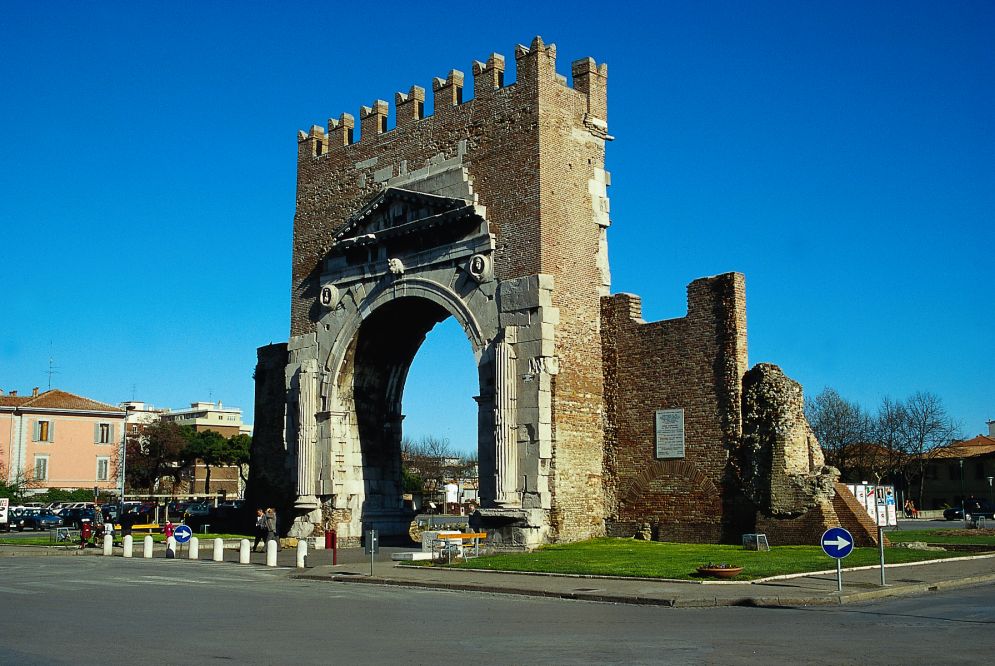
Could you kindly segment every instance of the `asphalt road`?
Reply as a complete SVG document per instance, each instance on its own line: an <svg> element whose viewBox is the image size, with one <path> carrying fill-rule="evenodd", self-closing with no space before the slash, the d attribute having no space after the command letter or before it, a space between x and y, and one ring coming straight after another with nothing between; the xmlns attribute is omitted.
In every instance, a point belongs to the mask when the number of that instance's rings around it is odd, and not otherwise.
<svg viewBox="0 0 995 666"><path fill-rule="evenodd" d="M907 664L979 664L990 660L995 624L995 585L856 606L773 609L747 608L678 609L292 580L288 570L203 562L87 557L19 557L0 560L0 664L94 663L113 664L153 661L163 665L237 660L246 663L524 663L587 663L752 664L782 661L788 663L865 664L870 660Z"/></svg>

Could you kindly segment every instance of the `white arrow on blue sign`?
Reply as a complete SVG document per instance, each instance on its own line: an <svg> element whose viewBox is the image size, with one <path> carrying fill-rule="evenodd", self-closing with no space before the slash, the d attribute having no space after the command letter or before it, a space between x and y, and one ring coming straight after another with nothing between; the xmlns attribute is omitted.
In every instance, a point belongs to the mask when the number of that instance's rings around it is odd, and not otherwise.
<svg viewBox="0 0 995 666"><path fill-rule="evenodd" d="M828 529L821 537L821 545L825 553L831 557L838 559L844 558L852 552L853 546L853 536L844 528L837 527Z"/></svg>
<svg viewBox="0 0 995 666"><path fill-rule="evenodd" d="M176 527L173 535L177 543L185 543L189 541L192 536L192 530L189 526L182 524Z"/></svg>

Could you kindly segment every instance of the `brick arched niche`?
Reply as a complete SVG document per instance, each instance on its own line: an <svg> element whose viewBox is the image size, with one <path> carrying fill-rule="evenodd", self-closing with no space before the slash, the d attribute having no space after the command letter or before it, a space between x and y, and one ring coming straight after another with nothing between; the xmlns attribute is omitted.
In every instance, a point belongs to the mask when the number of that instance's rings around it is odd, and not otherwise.
<svg viewBox="0 0 995 666"><path fill-rule="evenodd" d="M632 532L645 522L654 527L654 538L663 541L704 540L717 541L721 530L722 504L719 489L705 473L689 462L681 460L655 461L641 470L620 492L619 528L626 525Z"/></svg>

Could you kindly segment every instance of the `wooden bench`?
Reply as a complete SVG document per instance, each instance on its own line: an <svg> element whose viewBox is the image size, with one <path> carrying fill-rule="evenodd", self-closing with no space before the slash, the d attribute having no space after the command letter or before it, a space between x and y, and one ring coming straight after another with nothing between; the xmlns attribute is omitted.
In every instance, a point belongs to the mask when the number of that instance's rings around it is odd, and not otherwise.
<svg viewBox="0 0 995 666"><path fill-rule="evenodd" d="M472 533L447 534L435 536L434 542L439 543L440 547L440 555L444 552L447 556L447 561L451 561L454 552L458 552L458 546L473 546L473 557L479 556L479 550L480 542L486 539L487 535L485 532L476 532ZM468 557L464 549L463 554L464 559Z"/></svg>

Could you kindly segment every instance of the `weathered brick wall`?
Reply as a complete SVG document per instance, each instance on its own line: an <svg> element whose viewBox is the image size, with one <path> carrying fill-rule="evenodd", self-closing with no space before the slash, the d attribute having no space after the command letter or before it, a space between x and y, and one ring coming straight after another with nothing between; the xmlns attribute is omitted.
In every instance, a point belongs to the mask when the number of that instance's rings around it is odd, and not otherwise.
<svg viewBox="0 0 995 666"><path fill-rule="evenodd" d="M741 274L732 273L697 280L688 287L688 316L654 323L643 323L639 298L628 293L602 298L602 319L605 361L607 439L605 461L609 523L650 523L657 526L658 539L711 542L739 540L739 535L752 529L753 509L730 476L729 452L741 434L741 380L747 365L744 279ZM684 408L686 446L684 459L663 461L655 459L655 410Z"/></svg>
<svg viewBox="0 0 995 666"><path fill-rule="evenodd" d="M828 528L839 525L839 520L831 501L822 501L803 515L790 519L768 517L758 512L756 518L756 532L766 534L770 546L797 545L818 545L820 537Z"/></svg>
<svg viewBox="0 0 995 666"><path fill-rule="evenodd" d="M604 535L603 446L603 378L600 325L600 302L606 279L595 260L601 243L602 225L607 223L607 199L600 196L597 185L604 180L604 140L584 129L585 117L606 121L605 79L608 70L596 67L589 61L580 61L573 67L575 87L593 90L590 95L558 82L551 59L540 59L539 65L548 68L539 78L540 168L539 172L540 210L541 272L554 276L553 305L560 309L556 335L559 372L554 378L552 390L553 431L552 489L556 500L551 529L556 539L571 540Z"/></svg>

